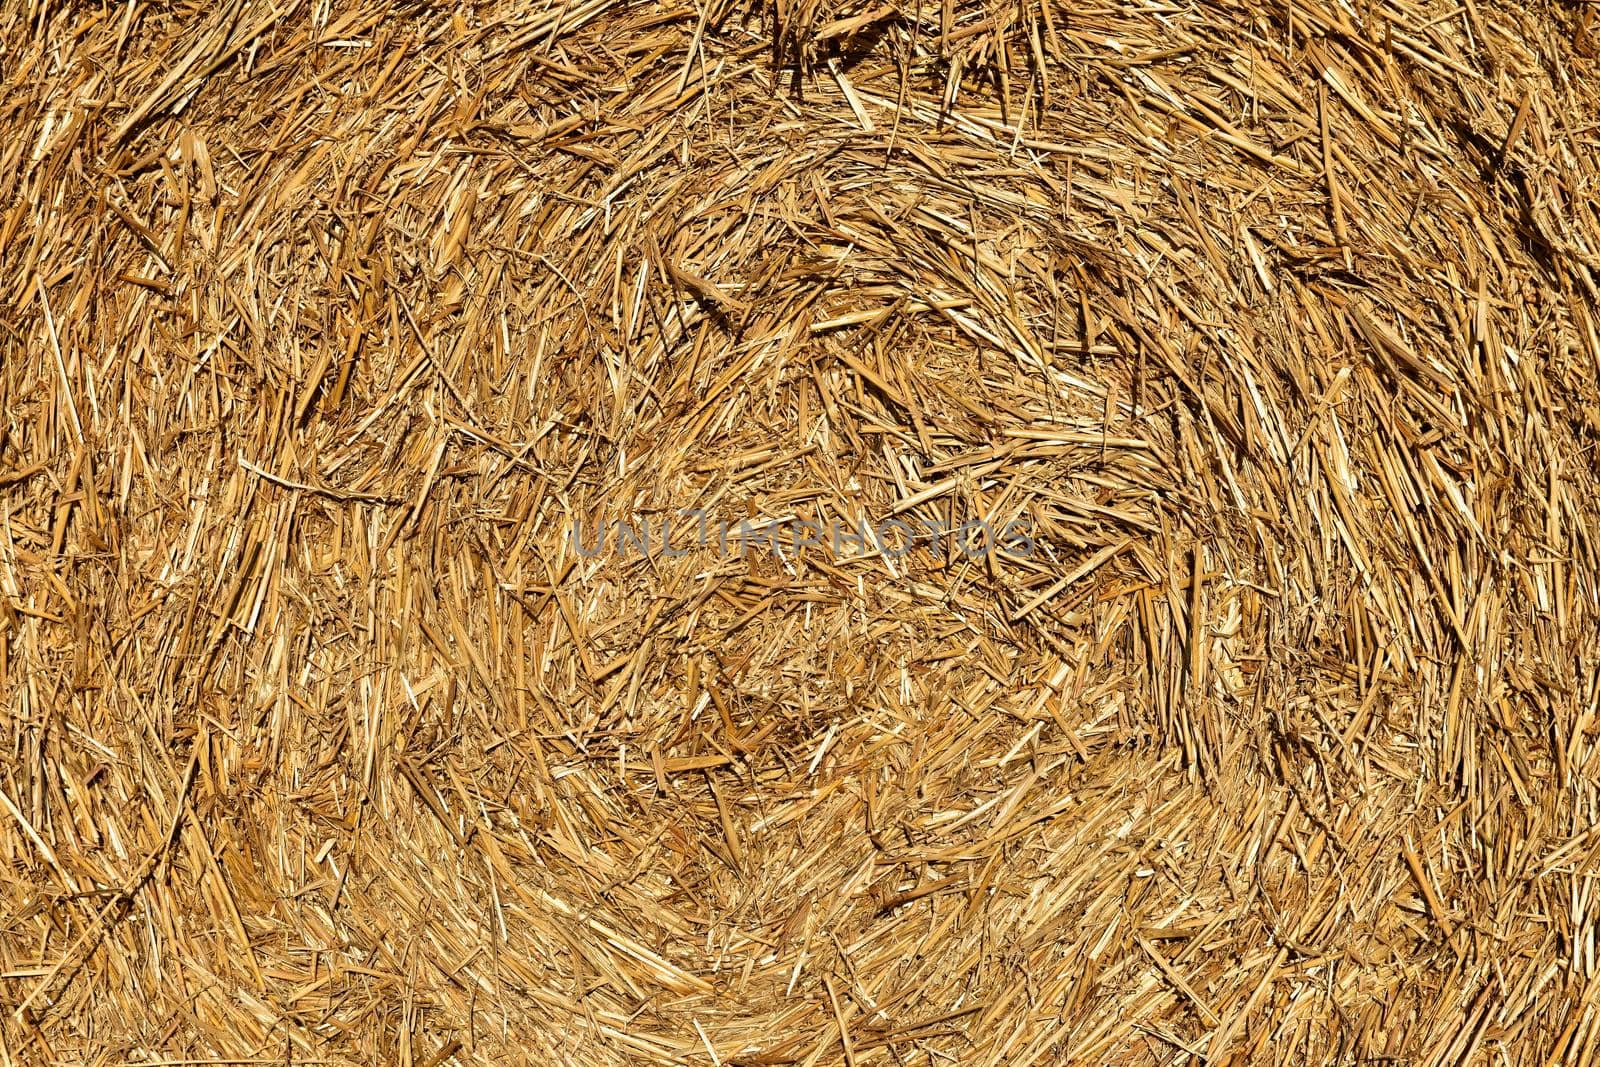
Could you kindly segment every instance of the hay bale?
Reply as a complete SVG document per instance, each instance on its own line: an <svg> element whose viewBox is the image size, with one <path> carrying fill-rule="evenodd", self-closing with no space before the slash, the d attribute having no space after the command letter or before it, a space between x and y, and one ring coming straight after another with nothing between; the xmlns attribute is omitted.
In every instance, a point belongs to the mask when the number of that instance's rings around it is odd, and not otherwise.
<svg viewBox="0 0 1600 1067"><path fill-rule="evenodd" d="M0 1064L1495 1062L1579 1058L1600 1039L1596 946L1600 294L1592 8L1479 2L905 3L346 2L92 5L19 0L0 9L0 716Z"/></svg>

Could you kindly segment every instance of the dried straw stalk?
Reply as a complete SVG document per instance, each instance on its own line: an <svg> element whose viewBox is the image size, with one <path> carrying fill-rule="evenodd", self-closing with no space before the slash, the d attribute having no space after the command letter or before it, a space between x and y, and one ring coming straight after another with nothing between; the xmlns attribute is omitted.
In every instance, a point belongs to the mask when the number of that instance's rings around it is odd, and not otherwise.
<svg viewBox="0 0 1600 1067"><path fill-rule="evenodd" d="M1594 8L1484 0L824 3L480 2L0 3L0 717L0 1064L834 1064L1586 1062L1600 1042L1600 743L1600 210ZM582 554L571 523L658 520L689 507L721 522L1026 522L1035 552L970 555L943 544Z"/></svg>

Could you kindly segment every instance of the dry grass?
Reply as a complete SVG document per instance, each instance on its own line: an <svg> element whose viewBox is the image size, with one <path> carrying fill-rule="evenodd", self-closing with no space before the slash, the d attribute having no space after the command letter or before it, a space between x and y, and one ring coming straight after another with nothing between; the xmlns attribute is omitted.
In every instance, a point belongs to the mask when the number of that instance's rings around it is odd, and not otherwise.
<svg viewBox="0 0 1600 1067"><path fill-rule="evenodd" d="M462 7L407 1L0 2L0 1064L836 1064L1588 1062L1600 1042L1600 484L1600 113L1593 8L1494 0L828 1L489 0ZM1036 554L765 552L579 556L571 522L670 515L689 506L723 519L1026 520Z"/></svg>

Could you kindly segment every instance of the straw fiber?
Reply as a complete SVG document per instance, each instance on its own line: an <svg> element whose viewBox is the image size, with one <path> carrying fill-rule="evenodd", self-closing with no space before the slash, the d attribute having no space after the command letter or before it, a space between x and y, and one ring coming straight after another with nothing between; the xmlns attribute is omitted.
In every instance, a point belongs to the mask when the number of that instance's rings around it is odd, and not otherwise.
<svg viewBox="0 0 1600 1067"><path fill-rule="evenodd" d="M414 0L0 0L0 1065L1475 1064L1594 1062L1600 1045L1600 62L1600 8L1543 0L482 0L457 6Z"/></svg>

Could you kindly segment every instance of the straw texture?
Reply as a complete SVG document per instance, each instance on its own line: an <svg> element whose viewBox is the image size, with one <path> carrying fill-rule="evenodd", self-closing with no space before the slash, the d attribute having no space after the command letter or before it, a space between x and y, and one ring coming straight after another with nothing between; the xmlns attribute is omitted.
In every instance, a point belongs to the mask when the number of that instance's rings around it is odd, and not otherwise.
<svg viewBox="0 0 1600 1067"><path fill-rule="evenodd" d="M1588 1062L1600 1043L1600 484L1600 99L1596 7L1494 0L1009 0L643 0L0 2L0 1064L1468 1064ZM935 536L899 543L592 545L600 521L656 526L689 510L720 524L1014 524L1031 550L973 553Z"/></svg>

